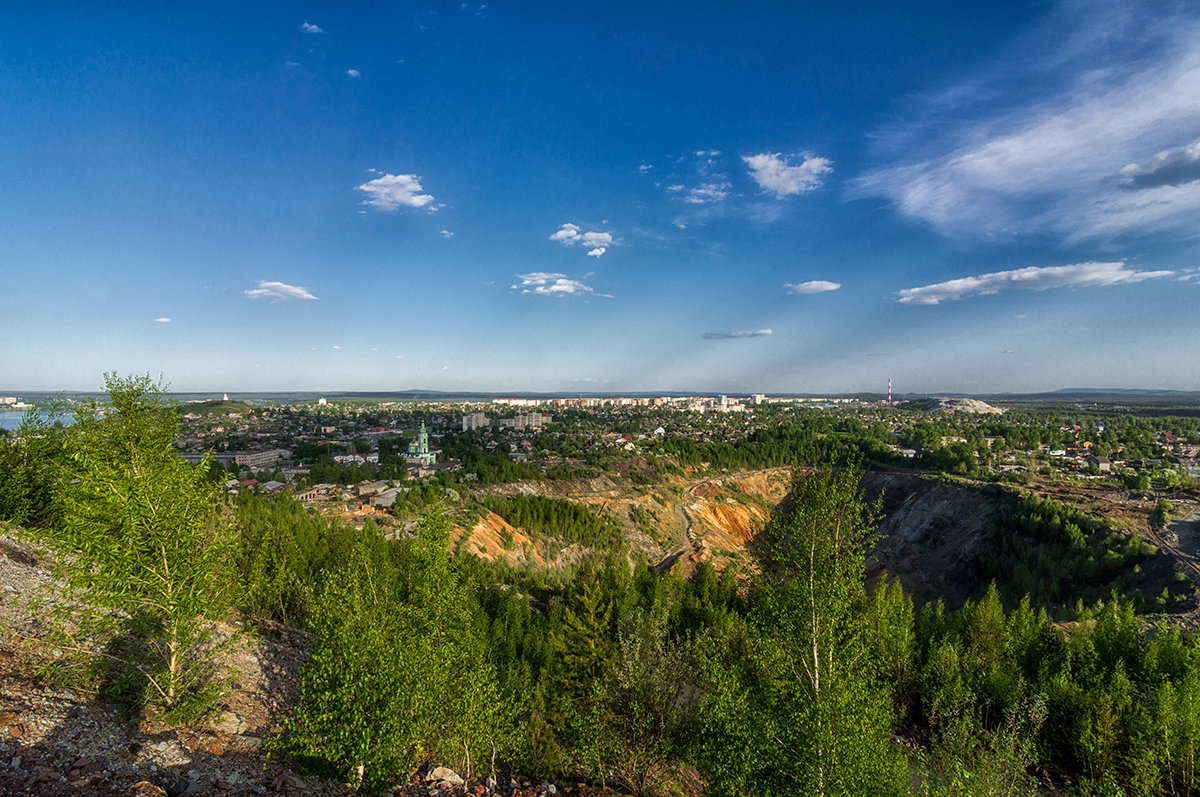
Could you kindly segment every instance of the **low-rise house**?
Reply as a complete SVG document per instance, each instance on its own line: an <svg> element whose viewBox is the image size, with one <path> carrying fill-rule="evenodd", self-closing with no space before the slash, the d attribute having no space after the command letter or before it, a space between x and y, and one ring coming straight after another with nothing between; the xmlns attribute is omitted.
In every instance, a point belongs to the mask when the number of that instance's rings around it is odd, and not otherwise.
<svg viewBox="0 0 1200 797"><path fill-rule="evenodd" d="M398 496L402 492L402 488L393 487L382 491L371 496L369 500L369 504L379 509L390 509L394 504Z"/></svg>

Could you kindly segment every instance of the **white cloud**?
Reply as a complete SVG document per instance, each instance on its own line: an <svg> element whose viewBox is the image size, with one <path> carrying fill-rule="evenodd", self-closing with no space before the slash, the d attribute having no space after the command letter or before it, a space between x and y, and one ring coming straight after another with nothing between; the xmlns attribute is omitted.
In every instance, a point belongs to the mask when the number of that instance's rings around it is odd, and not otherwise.
<svg viewBox="0 0 1200 797"><path fill-rule="evenodd" d="M335 344L331 346L332 351L333 350L340 350L342 346Z"/></svg>
<svg viewBox="0 0 1200 797"><path fill-rule="evenodd" d="M796 284L785 283L784 286L788 294L812 294L824 292L835 291L842 287L840 283L822 280L814 280Z"/></svg>
<svg viewBox="0 0 1200 797"><path fill-rule="evenodd" d="M764 153L741 158L749 168L752 179L766 192L780 198L799 194L814 190L822 185L824 176L832 171L832 163L829 159L805 153L799 155L799 163L792 165L779 153Z"/></svg>
<svg viewBox="0 0 1200 797"><path fill-rule="evenodd" d="M723 181L712 181L700 184L689 191L685 201L691 204L704 204L722 201L729 196L730 183Z"/></svg>
<svg viewBox="0 0 1200 797"><path fill-rule="evenodd" d="M647 164L640 164L638 167L639 172L643 173L643 174L647 173L653 169L653 165Z"/></svg>
<svg viewBox="0 0 1200 797"><path fill-rule="evenodd" d="M455 232L444 229L440 230L440 234L443 238L448 239L454 237Z"/></svg>
<svg viewBox="0 0 1200 797"><path fill-rule="evenodd" d="M384 211L392 211L404 206L418 208L424 208L435 212L434 196L424 193L419 176L412 174L401 174L395 175L386 173L357 187L357 190L364 192L368 197L362 204Z"/></svg>
<svg viewBox="0 0 1200 797"><path fill-rule="evenodd" d="M581 280L570 279L565 274L544 272L532 272L532 273L516 275L521 283L510 286L512 290L516 290L522 293L546 296L592 295L608 298L613 298L605 294L598 294ZM591 275L584 275L584 279Z"/></svg>
<svg viewBox="0 0 1200 797"><path fill-rule="evenodd" d="M1124 262L1090 262L1064 266L1048 267L1031 267L972 276L899 291L900 303L910 304L933 305L946 300L958 300L969 296L993 294L1003 290L1026 290L1039 291L1054 288L1103 286L1134 283L1173 275L1174 271L1137 271L1127 268Z"/></svg>
<svg viewBox="0 0 1200 797"><path fill-rule="evenodd" d="M572 223L564 223L558 230L549 237L550 240L562 242L565 244L572 244L577 242L580 237L580 228L576 225Z"/></svg>
<svg viewBox="0 0 1200 797"><path fill-rule="evenodd" d="M273 301L285 301L294 299L309 300L319 299L305 288L274 281L260 281L257 288L244 291L245 295L251 299L267 299Z"/></svg>
<svg viewBox="0 0 1200 797"><path fill-rule="evenodd" d="M345 74L352 78L357 78L361 77L361 73L358 69L350 69L346 70Z"/></svg>
<svg viewBox="0 0 1200 797"><path fill-rule="evenodd" d="M585 232L582 237L582 242L585 246L592 247L599 247L611 245L613 242L613 236L607 232Z"/></svg>
<svg viewBox="0 0 1200 797"><path fill-rule="evenodd" d="M154 323L171 323L173 318L166 317L159 317L154 319Z"/></svg>
<svg viewBox="0 0 1200 797"><path fill-rule="evenodd" d="M301 25L301 30L307 33L317 34L324 33L323 29L316 25L311 23L306 22Z"/></svg>
<svg viewBox="0 0 1200 797"><path fill-rule="evenodd" d="M572 223L564 223L556 232L549 236L549 240L556 241L568 246L581 245L588 248L587 256L599 257L604 254L608 247L614 243L614 239L611 233L606 232L592 231L583 232L581 227Z"/></svg>
<svg viewBox="0 0 1200 797"><path fill-rule="evenodd" d="M982 63L980 77L964 80L926 99L903 127L875 134L883 149L910 153L907 157L866 174L857 181L856 195L888 198L901 213L930 225L944 234L970 236L1051 232L1073 241L1171 230L1190 234L1200 211L1200 170L1195 149L1200 130L1200 20L1195 4L1181 3L1149 14L1140 5L1108 0L1076 0L1062 3L1032 35L1014 43L1011 54Z"/></svg>
<svg viewBox="0 0 1200 797"><path fill-rule="evenodd" d="M723 332L713 332L705 333L701 336L706 339L736 339L769 336L773 334L773 330L769 328L751 331Z"/></svg>

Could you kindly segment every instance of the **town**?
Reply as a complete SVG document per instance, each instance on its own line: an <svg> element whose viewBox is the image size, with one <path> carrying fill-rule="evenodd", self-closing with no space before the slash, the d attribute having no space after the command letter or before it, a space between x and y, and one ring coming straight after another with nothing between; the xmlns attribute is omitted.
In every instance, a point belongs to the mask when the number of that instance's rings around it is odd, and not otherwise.
<svg viewBox="0 0 1200 797"><path fill-rule="evenodd" d="M216 400L180 404L178 451L194 463L208 456L226 473L229 492L287 493L342 518L389 514L414 484L482 486L495 482L591 477L640 460L673 461L682 466L731 469L793 465L801 441L814 437L857 448L878 465L936 472L999 482L1073 481L1161 492L1194 483L1200 476L1200 421L1186 416L1169 417L1165 424L1121 409L1009 407L1004 411L978 401L962 399L912 400L899 403L857 398L777 399L759 394L742 399L726 397L498 399L491 401L325 401L258 405Z"/></svg>

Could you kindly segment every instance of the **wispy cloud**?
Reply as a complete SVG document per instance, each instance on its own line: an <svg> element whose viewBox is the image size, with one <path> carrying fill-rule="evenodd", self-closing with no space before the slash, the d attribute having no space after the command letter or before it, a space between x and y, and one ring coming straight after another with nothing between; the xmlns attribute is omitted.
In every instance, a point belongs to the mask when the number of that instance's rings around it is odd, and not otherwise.
<svg viewBox="0 0 1200 797"><path fill-rule="evenodd" d="M171 323L173 319L169 317L160 317L153 319L155 323Z"/></svg>
<svg viewBox="0 0 1200 797"><path fill-rule="evenodd" d="M305 288L275 281L260 281L257 288L243 291L247 297L254 300L265 299L276 302L296 299L305 300L315 300L319 299Z"/></svg>
<svg viewBox="0 0 1200 797"><path fill-rule="evenodd" d="M346 70L345 74L352 78L357 78L361 77L361 73L359 70L351 68L351 69Z"/></svg>
<svg viewBox="0 0 1200 797"><path fill-rule="evenodd" d="M729 196L731 185L728 181L713 181L703 183L690 189L687 193L684 201L693 204L704 204L722 201Z"/></svg>
<svg viewBox="0 0 1200 797"><path fill-rule="evenodd" d="M907 304L934 305L947 300L957 300L971 296L993 294L1003 290L1023 290L1040 291L1054 288L1107 286L1133 283L1169 276L1176 272L1166 270L1152 271L1136 271L1128 268L1124 262L1090 262L1056 267L1030 267L966 277L948 281L899 291L899 302Z"/></svg>
<svg viewBox="0 0 1200 797"><path fill-rule="evenodd" d="M762 190L780 199L814 190L821 186L825 175L832 171L832 163L829 159L815 156L810 153L803 153L797 156L798 163L792 164L779 153L765 153L741 158L750 169L750 175Z"/></svg>
<svg viewBox="0 0 1200 797"><path fill-rule="evenodd" d="M423 192L419 176L412 174L398 174L380 173L371 169L380 176L356 187L368 196L363 200L362 204L383 211L392 211L402 207L424 208L432 212L437 209L432 195Z"/></svg>
<svg viewBox="0 0 1200 797"><path fill-rule="evenodd" d="M723 202L731 196L733 186L722 166L722 153L718 149L694 151L677 158L662 177L662 182L656 181L667 193L690 205L701 206L715 205ZM653 169L653 165L643 164L638 167L641 173L648 174Z"/></svg>
<svg viewBox="0 0 1200 797"><path fill-rule="evenodd" d="M785 283L784 286L788 294L797 294L801 295L835 291L842 287L840 283L822 280L814 280L796 284Z"/></svg>
<svg viewBox="0 0 1200 797"><path fill-rule="evenodd" d="M1200 212L1200 173L1194 148L1200 131L1200 16L1194 3L1164 4L1151 14L1139 5L1112 0L1063 0L1039 30L1014 43L1013 51L982 64L981 73L926 97L902 125L875 134L882 150L911 153L858 179L854 196L880 196L891 200L900 213L929 224L947 236L969 236L1052 232L1071 241L1174 230L1189 235Z"/></svg>
<svg viewBox="0 0 1200 797"><path fill-rule="evenodd" d="M585 275L581 280L569 279L566 274L543 272L532 272L532 273L516 275L520 282L511 286L511 289L526 294L549 296L594 295L599 297L608 298L613 298L606 294L595 293L594 289L582 282L591 275Z"/></svg>
<svg viewBox="0 0 1200 797"><path fill-rule="evenodd" d="M712 340L723 339L734 339L749 338L769 336L773 334L773 329L762 329L751 331L721 332L709 332L702 335L703 338Z"/></svg>
<svg viewBox="0 0 1200 797"><path fill-rule="evenodd" d="M608 232L592 231L585 232L578 225L571 223L564 223L557 231L549 236L549 240L556 241L567 246L581 245L588 249L587 256L598 257L603 255L614 242L612 234Z"/></svg>
<svg viewBox="0 0 1200 797"><path fill-rule="evenodd" d="M302 31L307 33L316 34L324 33L322 28L315 24L305 22L300 26Z"/></svg>
<svg viewBox="0 0 1200 797"><path fill-rule="evenodd" d="M455 232L444 229L440 230L440 234L443 238L447 239L454 238Z"/></svg>

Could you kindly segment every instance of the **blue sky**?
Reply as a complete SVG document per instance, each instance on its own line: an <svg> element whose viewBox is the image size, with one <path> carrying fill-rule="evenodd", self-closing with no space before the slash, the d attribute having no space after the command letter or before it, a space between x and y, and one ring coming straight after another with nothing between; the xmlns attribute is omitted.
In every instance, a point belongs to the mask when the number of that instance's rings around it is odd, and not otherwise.
<svg viewBox="0 0 1200 797"><path fill-rule="evenodd" d="M6 4L0 21L0 390L98 389L105 371L161 376L174 390L362 390L832 392L872 390L986 392L1105 387L1200 389L1200 9L1190 2L996 2L992 3L220 3Z"/></svg>

